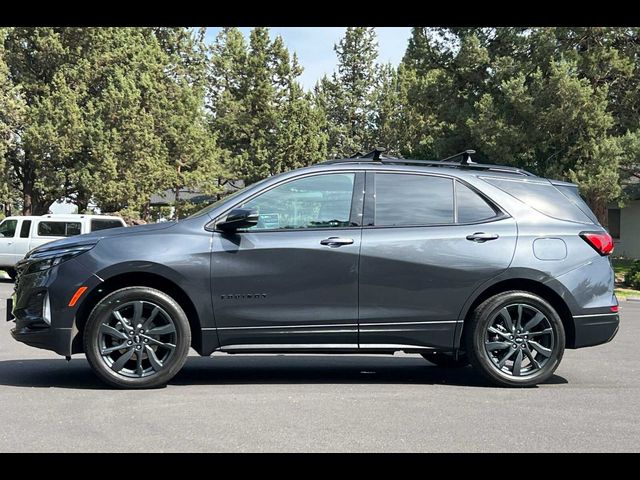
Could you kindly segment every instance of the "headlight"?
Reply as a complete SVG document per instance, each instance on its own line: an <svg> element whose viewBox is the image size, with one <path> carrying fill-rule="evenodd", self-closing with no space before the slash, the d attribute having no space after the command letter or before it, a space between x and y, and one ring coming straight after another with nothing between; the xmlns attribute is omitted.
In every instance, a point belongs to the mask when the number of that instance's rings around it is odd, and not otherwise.
<svg viewBox="0 0 640 480"><path fill-rule="evenodd" d="M95 246L95 244L90 244L88 245L79 245L33 253L28 257L29 263L25 274L35 273L49 269L89 250Z"/></svg>

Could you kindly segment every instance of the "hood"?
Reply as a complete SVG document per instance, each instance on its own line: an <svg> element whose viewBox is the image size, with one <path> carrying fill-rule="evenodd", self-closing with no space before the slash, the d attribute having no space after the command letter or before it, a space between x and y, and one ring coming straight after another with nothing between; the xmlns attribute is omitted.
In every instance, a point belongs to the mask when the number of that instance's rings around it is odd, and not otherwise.
<svg viewBox="0 0 640 480"><path fill-rule="evenodd" d="M80 235L77 235L49 242L30 251L27 256L36 251L40 252L43 251L67 247L75 245L94 244L107 237L134 235L142 235L167 229L173 227L178 223L175 221L166 222L151 224L140 225L129 227L122 227L107 229Z"/></svg>

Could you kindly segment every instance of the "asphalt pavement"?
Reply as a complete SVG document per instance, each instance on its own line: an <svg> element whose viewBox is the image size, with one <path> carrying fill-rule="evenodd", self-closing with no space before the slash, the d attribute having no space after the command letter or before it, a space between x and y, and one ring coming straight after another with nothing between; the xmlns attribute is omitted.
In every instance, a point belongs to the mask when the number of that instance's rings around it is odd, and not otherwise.
<svg viewBox="0 0 640 480"><path fill-rule="evenodd" d="M20 344L9 336L13 323L5 323L5 301L14 287L10 281L0 279L0 452L177 452L194 451L271 452L545 452L640 451L640 303L621 302L621 328L615 339L607 345L567 352L557 372L547 383L531 389L489 388L471 368L448 370L434 366L417 355L398 354L393 356L235 355L216 354L204 359L193 353L180 373L165 389L142 391L109 390L96 379L83 356L77 354L69 363L54 353Z"/></svg>

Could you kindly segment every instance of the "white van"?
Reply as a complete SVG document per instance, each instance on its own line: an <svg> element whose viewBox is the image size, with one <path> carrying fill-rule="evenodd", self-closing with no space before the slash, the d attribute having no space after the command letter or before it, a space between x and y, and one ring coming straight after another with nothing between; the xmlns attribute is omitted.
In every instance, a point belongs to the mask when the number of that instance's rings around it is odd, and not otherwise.
<svg viewBox="0 0 640 480"><path fill-rule="evenodd" d="M122 218L115 216L72 214L50 214L41 216L14 216L6 217L0 224L0 268L6 271L13 278L15 274L14 265L23 258L28 251L42 244L70 236L87 233L99 230L117 227L123 227L127 226Z"/></svg>

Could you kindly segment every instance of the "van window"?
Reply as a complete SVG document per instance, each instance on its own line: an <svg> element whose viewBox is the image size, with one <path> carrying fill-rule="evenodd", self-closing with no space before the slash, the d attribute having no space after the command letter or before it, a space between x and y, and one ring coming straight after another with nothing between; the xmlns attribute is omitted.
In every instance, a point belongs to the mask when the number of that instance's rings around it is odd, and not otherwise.
<svg viewBox="0 0 640 480"><path fill-rule="evenodd" d="M81 234L81 222L48 221L41 221L38 226L38 236L56 236L65 237L77 235Z"/></svg>
<svg viewBox="0 0 640 480"><path fill-rule="evenodd" d="M30 220L24 220L22 223L20 231L20 238L27 238L29 237L30 229L32 221Z"/></svg>
<svg viewBox="0 0 640 480"><path fill-rule="evenodd" d="M9 238L14 237L17 225L17 220L4 220L0 225L0 237Z"/></svg>
<svg viewBox="0 0 640 480"><path fill-rule="evenodd" d="M112 228L124 227L121 221L117 219L91 219L91 231L97 231Z"/></svg>

